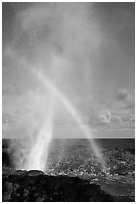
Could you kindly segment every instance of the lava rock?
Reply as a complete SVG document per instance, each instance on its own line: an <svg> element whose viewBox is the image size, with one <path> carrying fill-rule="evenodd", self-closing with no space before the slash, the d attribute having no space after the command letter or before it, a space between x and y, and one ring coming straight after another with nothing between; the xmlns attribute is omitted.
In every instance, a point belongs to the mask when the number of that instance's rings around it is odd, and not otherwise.
<svg viewBox="0 0 137 204"><path fill-rule="evenodd" d="M98 202L113 202L114 200L112 196L101 190L100 186L95 184L90 184L88 180L83 180L77 177L59 176L49 176L40 171L24 171L26 172L12 170L10 175L8 170L7 176L5 176L6 172L4 172L4 175L2 181L3 185L2 186L2 198L3 202L57 202L55 201L62 202L91 202L89 201Z"/></svg>

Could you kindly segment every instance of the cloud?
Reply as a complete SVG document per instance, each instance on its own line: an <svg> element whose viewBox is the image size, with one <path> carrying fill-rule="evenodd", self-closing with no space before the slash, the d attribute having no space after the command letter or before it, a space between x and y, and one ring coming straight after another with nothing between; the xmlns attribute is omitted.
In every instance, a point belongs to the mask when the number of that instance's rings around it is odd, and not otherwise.
<svg viewBox="0 0 137 204"><path fill-rule="evenodd" d="M127 101L125 102L131 101L131 96L128 92L127 89L123 88L124 89L119 89L116 94L116 100L119 101Z"/></svg>
<svg viewBox="0 0 137 204"><path fill-rule="evenodd" d="M121 122L121 118L118 116L113 115L111 118L111 123L116 124L120 124Z"/></svg>
<svg viewBox="0 0 137 204"><path fill-rule="evenodd" d="M95 106L90 119L90 123L92 127L99 129L120 129L118 130L127 129L134 129L135 125L135 112L134 114L135 104L132 95L129 93L127 89L123 88L124 89L120 89L115 93L114 94L114 100L113 100L110 105L107 101L101 104L96 104L96 106Z"/></svg>
<svg viewBox="0 0 137 204"><path fill-rule="evenodd" d="M124 89L120 89L116 92L115 96L115 100L112 105L112 106L115 111L121 111L119 112L123 111L121 112L125 111L124 112L132 113L130 112L134 113L135 105L135 104L134 100L132 96L128 91L127 89L123 88Z"/></svg>
<svg viewBox="0 0 137 204"><path fill-rule="evenodd" d="M112 115L109 110L105 109L100 110L102 109L98 110L97 112L97 110L93 111L91 116L89 122L92 128L101 129L99 128L104 129L109 128L110 122L111 124L111 119Z"/></svg>
<svg viewBox="0 0 137 204"><path fill-rule="evenodd" d="M101 111L98 116L100 121L100 122L105 123L110 123L111 119L111 117L112 117L110 112L107 110L103 110L105 111Z"/></svg>
<svg viewBox="0 0 137 204"><path fill-rule="evenodd" d="M116 128L121 129L126 128L131 129L129 128L134 128L135 120L134 122L135 115L134 111L135 107L135 104L132 96L126 88L124 88L117 90L117 92L115 94L114 102L113 100L112 103L109 112L110 110L111 115L110 128Z"/></svg>

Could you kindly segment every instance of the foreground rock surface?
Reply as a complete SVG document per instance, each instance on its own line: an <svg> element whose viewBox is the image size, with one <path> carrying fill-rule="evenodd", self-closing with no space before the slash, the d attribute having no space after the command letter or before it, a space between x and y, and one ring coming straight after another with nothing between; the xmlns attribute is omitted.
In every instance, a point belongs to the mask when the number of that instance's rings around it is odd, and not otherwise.
<svg viewBox="0 0 137 204"><path fill-rule="evenodd" d="M114 200L110 195L105 192L101 190L100 186L95 184L90 184L89 181L85 180L80 180L82 179L76 177L60 176L49 176L40 171L16 171L11 169L5 170L7 169L3 170L3 176L2 183L3 181L2 190L2 200L6 202L11 202L15 201L20 202L57 202L55 201L62 202L87 202L91 201L96 202L113 202Z"/></svg>

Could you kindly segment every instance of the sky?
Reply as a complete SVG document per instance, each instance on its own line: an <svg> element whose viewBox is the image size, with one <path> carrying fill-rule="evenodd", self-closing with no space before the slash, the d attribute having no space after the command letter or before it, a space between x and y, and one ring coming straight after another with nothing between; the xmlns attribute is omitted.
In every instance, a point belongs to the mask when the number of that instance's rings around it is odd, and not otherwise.
<svg viewBox="0 0 137 204"><path fill-rule="evenodd" d="M88 126L95 137L134 137L135 121L135 5L133 2L89 3L15 3L3 2L2 7L2 102L3 138L18 138L27 137L37 131L38 128L48 123L51 114L52 113L53 130L55 137L83 137L80 126ZM68 101L67 105L64 101Z"/></svg>

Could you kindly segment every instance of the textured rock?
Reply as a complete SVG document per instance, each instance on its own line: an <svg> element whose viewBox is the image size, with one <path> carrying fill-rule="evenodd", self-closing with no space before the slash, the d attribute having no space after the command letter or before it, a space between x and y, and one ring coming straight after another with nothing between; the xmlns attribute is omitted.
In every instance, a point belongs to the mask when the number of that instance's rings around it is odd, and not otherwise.
<svg viewBox="0 0 137 204"><path fill-rule="evenodd" d="M6 175L7 170L3 175L2 198L3 201L15 202L13 201L24 202L29 202L27 201L36 202L56 202L54 201L63 202L77 202L81 201L86 202L90 201L99 202L103 201L105 202L109 202L114 201L112 197L105 192L101 190L99 185L91 184L86 180L80 180L82 179L76 177L60 176L49 176L40 171L18 171L12 170L10 175L9 170L7 174Z"/></svg>

